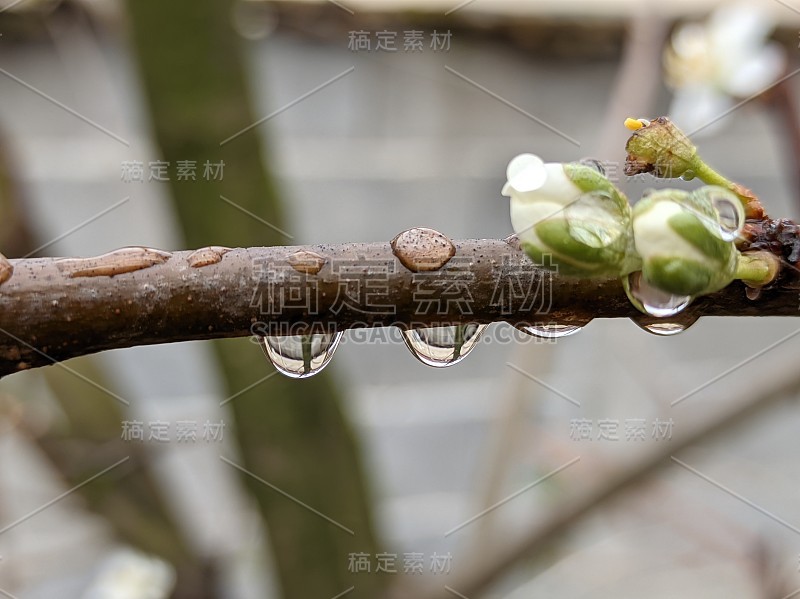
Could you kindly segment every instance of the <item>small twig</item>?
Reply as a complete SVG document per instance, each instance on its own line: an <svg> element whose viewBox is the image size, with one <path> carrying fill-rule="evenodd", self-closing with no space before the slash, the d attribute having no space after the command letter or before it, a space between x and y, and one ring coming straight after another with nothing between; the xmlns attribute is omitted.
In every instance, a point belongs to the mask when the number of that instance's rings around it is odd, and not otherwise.
<svg viewBox="0 0 800 599"><path fill-rule="evenodd" d="M699 442L708 443L711 439L749 422L758 414L797 393L800 388L800 377L793 374L787 378L784 364L750 381L738 399L726 400L727 407L721 415L716 415L694 426L684 434L676 437L637 463L605 478L595 486L578 495L576 499L569 499L544 522L526 532L519 540L507 543L504 547L494 549L489 558L485 555L464 569L465 574L447 583L469 597L477 597L492 584L520 564L546 551L584 517L617 498L626 491L644 482L661 470L673 464L671 457ZM414 592L414 599L446 599L449 595L438 588Z"/></svg>

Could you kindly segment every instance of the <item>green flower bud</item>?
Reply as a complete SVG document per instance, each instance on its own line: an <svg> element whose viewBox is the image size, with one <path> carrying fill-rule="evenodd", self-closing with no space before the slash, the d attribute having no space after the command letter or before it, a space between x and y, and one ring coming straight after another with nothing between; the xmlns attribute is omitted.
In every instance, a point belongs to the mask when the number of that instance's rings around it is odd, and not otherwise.
<svg viewBox="0 0 800 599"><path fill-rule="evenodd" d="M513 159L507 168L508 180L501 194L511 197L510 212L513 227L523 249L534 262L555 268L560 274L585 277L606 276L619 276L621 272L635 268L628 264L632 254L632 237L630 227L630 207L626 198L604 175L588 165L577 163L545 163L538 157L531 154L523 154Z"/></svg>
<svg viewBox="0 0 800 599"><path fill-rule="evenodd" d="M652 306L683 303L684 307L694 297L715 292L725 287L736 278L739 254L733 242L745 223L743 207L735 195L721 187L707 186L690 193L678 190L663 190L655 192L638 202L633 209L632 220L635 248L642 261L641 272L634 273L623 281L630 300L640 309ZM654 310L642 310L654 314Z"/></svg>
<svg viewBox="0 0 800 599"><path fill-rule="evenodd" d="M662 178L693 177L696 164L697 150L686 135L666 117L659 117L652 121L641 119L626 119L625 126L634 131L626 145L627 155L624 171L626 175L631 176L642 173L650 173L656 177Z"/></svg>
<svg viewBox="0 0 800 599"><path fill-rule="evenodd" d="M723 187L736 195L745 208L747 219L764 219L765 212L757 196L749 189L728 179L716 171L701 158L687 136L666 117L660 117L652 121L645 119L626 119L625 126L634 132L625 146L628 152L624 172L630 176L648 172L657 177L664 178L675 178L680 177L686 180L697 178L706 184Z"/></svg>

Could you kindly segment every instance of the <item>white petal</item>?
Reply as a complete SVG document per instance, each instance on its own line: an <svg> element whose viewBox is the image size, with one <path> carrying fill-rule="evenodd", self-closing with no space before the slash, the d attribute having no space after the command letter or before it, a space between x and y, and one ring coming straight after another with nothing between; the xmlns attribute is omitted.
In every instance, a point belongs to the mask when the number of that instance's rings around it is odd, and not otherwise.
<svg viewBox="0 0 800 599"><path fill-rule="evenodd" d="M661 201L656 203L645 212L635 216L633 223L636 250L645 261L655 257L679 257L703 264L709 263L708 257L678 234L670 227L665 225L670 217L682 213L683 209L678 203L667 201Z"/></svg>
<svg viewBox="0 0 800 599"><path fill-rule="evenodd" d="M530 154L523 154L514 158L509 164L507 168L508 183L503 188L503 195L510 195L509 187L521 192L533 191L541 187L545 182L547 178L547 173L544 162L537 156Z"/></svg>
<svg viewBox="0 0 800 599"><path fill-rule="evenodd" d="M561 163L548 163L543 166L547 176L544 184L536 190L521 192L515 188L511 189L510 213L513 228L523 241L527 241L539 245L538 239L532 228L539 223L552 217L559 218L566 218L565 208L573 204L582 194L581 190L568 178Z"/></svg>
<svg viewBox="0 0 800 599"><path fill-rule="evenodd" d="M673 99L669 112L669 118L682 130L692 137L699 137L703 135L709 135L719 131L724 125L724 119L718 118L734 104L731 98L715 89L710 85L692 85L679 90L674 94Z"/></svg>
<svg viewBox="0 0 800 599"><path fill-rule="evenodd" d="M533 227L543 221L550 217L563 214L563 207L557 204L546 202L532 202L524 201L516 197L511 198L510 213L513 230L521 240L540 246L540 242Z"/></svg>
<svg viewBox="0 0 800 599"><path fill-rule="evenodd" d="M786 68L786 56L783 48L776 44L770 44L745 60L730 74L724 83L727 92L736 97L745 98L761 92L780 78Z"/></svg>
<svg viewBox="0 0 800 599"><path fill-rule="evenodd" d="M709 20L708 28L712 46L723 56L729 56L733 53L742 57L761 47L775 26L775 22L762 7L753 2L739 2L734 4L724 5L713 12Z"/></svg>
<svg viewBox="0 0 800 599"><path fill-rule="evenodd" d="M680 58L691 59L701 57L707 54L708 50L708 38L706 29L701 23L688 23L677 28L674 32L671 38L671 44L674 51Z"/></svg>
<svg viewBox="0 0 800 599"><path fill-rule="evenodd" d="M524 153L517 156L510 161L507 168L507 178L510 179L530 166L539 167L543 166L544 162L540 157L530 153Z"/></svg>
<svg viewBox="0 0 800 599"><path fill-rule="evenodd" d="M573 202L583 194L582 190L567 176L562 163L547 163L544 165L547 174L546 181L536 193L542 199L556 203L562 206L565 206Z"/></svg>

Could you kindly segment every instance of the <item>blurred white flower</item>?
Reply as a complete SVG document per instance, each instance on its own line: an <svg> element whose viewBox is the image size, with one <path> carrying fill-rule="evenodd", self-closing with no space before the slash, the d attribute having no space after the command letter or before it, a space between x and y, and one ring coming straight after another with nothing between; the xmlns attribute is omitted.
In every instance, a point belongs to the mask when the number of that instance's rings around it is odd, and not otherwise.
<svg viewBox="0 0 800 599"><path fill-rule="evenodd" d="M165 599L170 596L174 585L174 571L169 564L158 558L127 549L115 552L104 561L98 574L82 599Z"/></svg>
<svg viewBox="0 0 800 599"><path fill-rule="evenodd" d="M786 60L785 52L778 44L768 42L768 38L775 26L774 22L761 6L748 2L724 5L712 13L705 23L690 23L677 27L663 57L667 84L673 89L674 95L669 116L678 126L696 137L700 133L707 134L719 129L721 123L719 117L735 105L736 101L760 93L778 80L785 70Z"/></svg>

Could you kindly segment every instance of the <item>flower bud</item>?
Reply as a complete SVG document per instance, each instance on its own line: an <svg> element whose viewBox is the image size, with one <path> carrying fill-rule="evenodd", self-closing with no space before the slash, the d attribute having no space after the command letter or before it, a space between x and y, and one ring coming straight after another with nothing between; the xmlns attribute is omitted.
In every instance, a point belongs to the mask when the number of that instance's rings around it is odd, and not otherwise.
<svg viewBox="0 0 800 599"><path fill-rule="evenodd" d="M744 224L743 208L738 198L727 190L714 186L705 186L690 193L678 190L666 190L656 191L639 202L633 208L632 223L635 247L642 261L640 280L644 286L649 286L668 294L691 297L712 293L727 286L735 277L739 255L734 242Z"/></svg>
<svg viewBox="0 0 800 599"><path fill-rule="evenodd" d="M563 275L589 277L598 276L617 276L625 270L632 248L630 225L630 207L624 195L602 174L590 166L578 163L545 163L538 157L531 154L523 154L512 160L507 169L508 180L501 194L511 197L510 212L513 227L523 249L533 261L543 265L550 265Z"/></svg>
<svg viewBox="0 0 800 599"><path fill-rule="evenodd" d="M660 117L651 121L627 119L625 125L634 132L626 144L627 155L624 171L626 175L631 176L642 173L650 173L656 177L663 178L692 177L697 154L696 148L685 134L666 117Z"/></svg>

